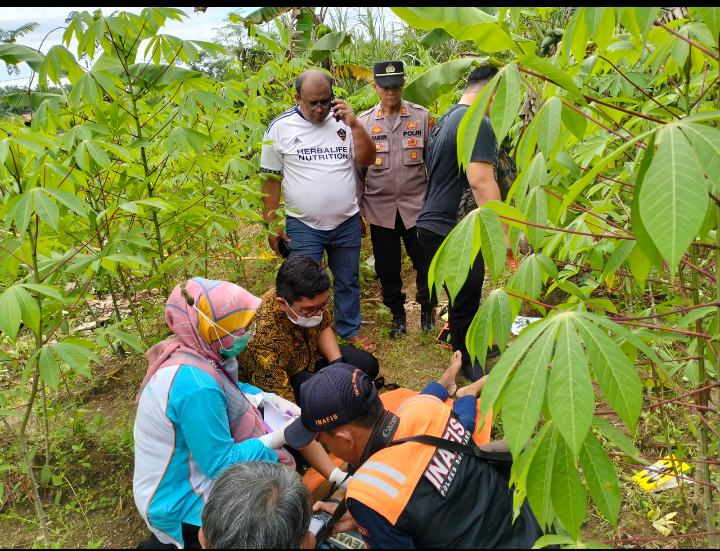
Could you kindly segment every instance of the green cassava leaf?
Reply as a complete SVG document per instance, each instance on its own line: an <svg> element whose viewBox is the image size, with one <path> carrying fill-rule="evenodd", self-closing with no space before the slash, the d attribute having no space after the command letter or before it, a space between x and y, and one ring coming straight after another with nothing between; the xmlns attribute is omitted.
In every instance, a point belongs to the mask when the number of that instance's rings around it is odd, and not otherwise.
<svg viewBox="0 0 720 551"><path fill-rule="evenodd" d="M546 158L550 158L552 152L559 138L562 125L562 111L563 105L559 97L555 96L548 100L541 113L537 128L537 143L539 148Z"/></svg>
<svg viewBox="0 0 720 551"><path fill-rule="evenodd" d="M597 428L600 432L629 457L637 461L643 461L639 459L640 453L631 440L626 436L616 427L601 417L595 416L593 419L592 425Z"/></svg>
<svg viewBox="0 0 720 551"><path fill-rule="evenodd" d="M447 237L434 257L429 270L428 281L430 288L435 286L439 289L441 285L445 284L452 300L456 297L463 285L468 273L478 254L481 242L480 229L478 222L478 210L472 212L461 221Z"/></svg>
<svg viewBox="0 0 720 551"><path fill-rule="evenodd" d="M581 525L585 519L587 506L587 495L579 474L576 457L565 442L561 435L558 435L556 448L553 459L552 483L550 489L552 504L562 524L575 539L579 538Z"/></svg>
<svg viewBox="0 0 720 551"><path fill-rule="evenodd" d="M59 216L60 216L58 207L40 188L36 188L33 190L35 212L41 221L49 225L52 229L57 230L58 228Z"/></svg>
<svg viewBox="0 0 720 551"><path fill-rule="evenodd" d="M40 377L48 386L54 390L57 390L59 383L60 372L58 363L49 345L45 345L40 349L39 364Z"/></svg>
<svg viewBox="0 0 720 551"><path fill-rule="evenodd" d="M555 336L558 320L553 317L550 321L550 328L541 334L529 350L511 380L504 398L502 418L506 436L513 457L518 457L530 437L534 431L539 418L544 398L550 360L555 343Z"/></svg>
<svg viewBox="0 0 720 551"><path fill-rule="evenodd" d="M642 406L642 392L639 378L632 364L619 346L605 333L589 320L582 317L576 317L575 323L582 337L600 387L608 402L633 433L635 431Z"/></svg>
<svg viewBox="0 0 720 551"><path fill-rule="evenodd" d="M681 258L702 225L709 201L703 175L691 146L678 127L663 128L660 144L646 175L644 184L639 194L639 211L650 237L669 265L671 280Z"/></svg>
<svg viewBox="0 0 720 551"><path fill-rule="evenodd" d="M550 327L554 327L554 322L543 321L529 328L521 334L501 357L492 370L482 390L481 411L481 416L483 423L487 415L499 400L511 376L511 372L543 332Z"/></svg>
<svg viewBox="0 0 720 551"><path fill-rule="evenodd" d="M555 515L552 502L551 491L553 484L553 474L554 456L556 452L559 433L552 425L547 435L539 445L528 471L526 489L528 501L543 530L547 533L552 525L552 520Z"/></svg>
<svg viewBox="0 0 720 551"><path fill-rule="evenodd" d="M506 243L505 236L499 216L492 210L485 208L478 209L477 220L479 225L481 240L481 250L485 264L494 279L497 280L505 265L506 255Z"/></svg>
<svg viewBox="0 0 720 551"><path fill-rule="evenodd" d="M559 329L548 385L548 400L550 411L559 431L563 436L572 454L576 457L591 425L595 399L586 358L573 321L573 314L567 313L560 316L566 318Z"/></svg>
<svg viewBox="0 0 720 551"><path fill-rule="evenodd" d="M621 496L617 474L606 452L592 433L587 435L580 451L580 460L586 482L594 503L603 516L616 527L621 504Z"/></svg>
<svg viewBox="0 0 720 551"><path fill-rule="evenodd" d="M509 64L505 69L504 73L499 83L490 111L490 118L498 143L502 143L510 128L515 121L520 105L520 76L516 64Z"/></svg>

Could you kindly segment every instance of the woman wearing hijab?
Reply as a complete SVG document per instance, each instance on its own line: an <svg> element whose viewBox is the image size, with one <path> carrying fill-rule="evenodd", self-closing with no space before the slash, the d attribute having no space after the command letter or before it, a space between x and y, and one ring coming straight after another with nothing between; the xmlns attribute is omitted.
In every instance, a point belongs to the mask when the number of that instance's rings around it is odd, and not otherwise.
<svg viewBox="0 0 720 551"><path fill-rule="evenodd" d="M166 322L176 336L154 345L146 354L149 366L136 401L138 409L134 430L135 448L134 496L136 504L153 536L139 548L200 548L197 538L203 505L214 480L229 465L246 461L279 461L294 469L296 463L285 449L272 450L285 442L268 434L261 415L255 406L264 400L299 415L299 408L288 401L250 385L238 382L236 358L253 335L252 320L262 301L233 283L194 278L183 287L176 286L166 304ZM322 448L306 449L302 453L324 476L329 477L335 466Z"/></svg>

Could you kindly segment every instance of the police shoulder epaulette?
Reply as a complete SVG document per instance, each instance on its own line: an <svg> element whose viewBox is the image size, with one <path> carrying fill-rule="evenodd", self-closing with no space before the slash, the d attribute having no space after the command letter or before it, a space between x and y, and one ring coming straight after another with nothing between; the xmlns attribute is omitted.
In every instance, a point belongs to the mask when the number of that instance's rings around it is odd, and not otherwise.
<svg viewBox="0 0 720 551"><path fill-rule="evenodd" d="M373 112L375 110L375 106L374 106L369 109L363 112L358 115L357 116L358 119Z"/></svg>
<svg viewBox="0 0 720 551"><path fill-rule="evenodd" d="M421 110L429 113L429 110L423 106L421 105L410 102L407 103L412 107L416 109L420 109Z"/></svg>

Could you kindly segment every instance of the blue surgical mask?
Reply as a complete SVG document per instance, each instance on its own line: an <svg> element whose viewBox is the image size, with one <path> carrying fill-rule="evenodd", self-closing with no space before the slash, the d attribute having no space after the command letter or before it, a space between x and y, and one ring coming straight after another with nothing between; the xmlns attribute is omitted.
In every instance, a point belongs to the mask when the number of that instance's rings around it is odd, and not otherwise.
<svg viewBox="0 0 720 551"><path fill-rule="evenodd" d="M236 336L231 334L211 320L201 311L195 306L193 306L196 312L200 314L204 318L212 325L216 333L217 338L220 343L220 352L222 356L230 358L235 357L241 353L246 347L255 332L254 330L248 330L241 336ZM232 347L228 349L223 346L218 333L217 334L217 329L219 329L228 335L233 336L233 343Z"/></svg>

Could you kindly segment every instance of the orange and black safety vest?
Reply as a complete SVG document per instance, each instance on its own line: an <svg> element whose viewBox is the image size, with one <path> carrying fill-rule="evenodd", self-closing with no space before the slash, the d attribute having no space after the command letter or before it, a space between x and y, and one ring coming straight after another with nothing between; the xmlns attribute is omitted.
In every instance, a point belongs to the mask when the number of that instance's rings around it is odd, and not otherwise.
<svg viewBox="0 0 720 551"><path fill-rule="evenodd" d="M458 548L513 547L531 548L542 533L528 504L524 503L519 517L513 525L513 497L506 482L490 463L473 456L415 442L391 445L388 439L385 447L372 454L355 473L346 493L348 509L368 508L384 518L397 530L412 537L416 547ZM428 435L463 444L470 443L473 434L462 425L450 406L430 395L418 395L406 401L398 412L399 418L393 416L379 432L393 433L392 441L420 435ZM382 527L359 527L369 541L373 539L372 531ZM398 427L388 426L394 422Z"/></svg>

